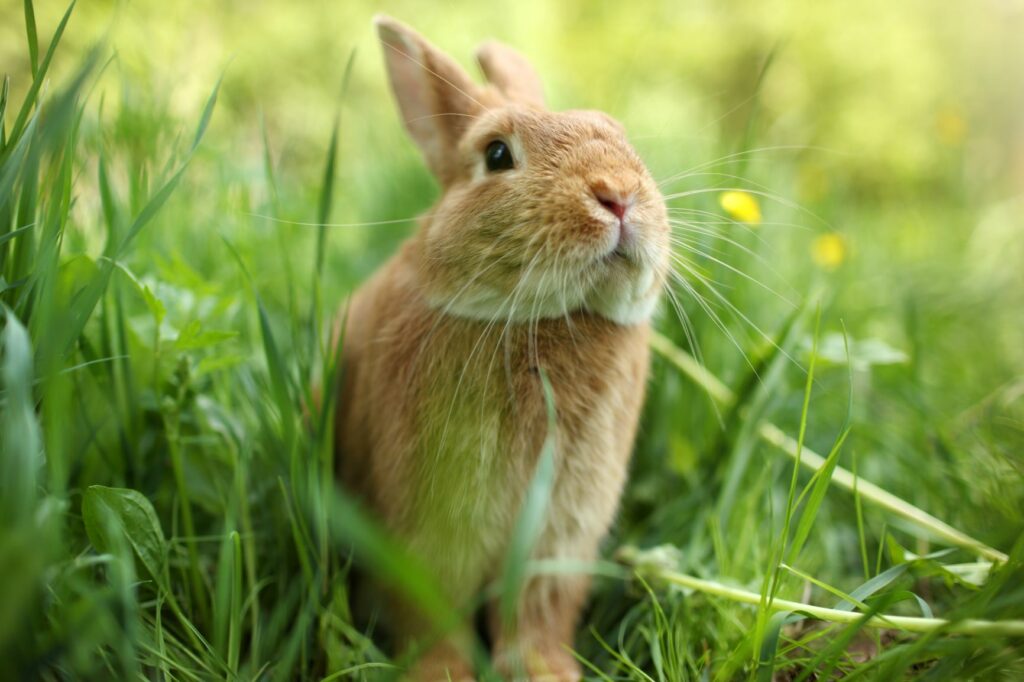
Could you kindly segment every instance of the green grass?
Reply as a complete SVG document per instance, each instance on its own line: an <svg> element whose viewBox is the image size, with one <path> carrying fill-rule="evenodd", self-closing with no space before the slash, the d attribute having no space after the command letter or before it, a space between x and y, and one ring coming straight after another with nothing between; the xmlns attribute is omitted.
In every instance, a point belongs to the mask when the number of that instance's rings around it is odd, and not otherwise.
<svg viewBox="0 0 1024 682"><path fill-rule="evenodd" d="M495 597L510 601L530 570L590 570L598 576L576 647L589 677L606 680L857 679L1016 679L1024 675L1024 325L1013 144L1016 105L981 80L975 95L988 107L925 136L920 112L948 99L958 83L916 6L883 17L906 37L902 59L873 72L878 88L855 93L860 58L821 65L823 9L787 36L750 33L750 48L727 54L695 33L689 42L644 23L653 45L684 45L717 66L721 81L694 67L690 85L660 82L654 70L676 68L663 57L606 66L587 48L565 48L554 83L579 76L570 105L601 105L624 118L668 196L678 227L681 285L659 316L652 375L629 484L602 563L585 567L526 564L551 477L539 468ZM332 396L340 372L329 349L332 324L346 297L410 232L409 218L430 205L434 192L419 161L395 141L398 123L377 115L391 105L368 65L378 59L363 17L336 54L315 100L289 99L283 93L305 61L269 73L260 92L244 49L185 104L135 72L130 39L115 36L93 48L88 29L109 18L93 5L44 15L29 2L0 14L1 36L18 40L0 102L0 679L388 679L407 661L392 659L377 626L353 619L355 565L404 591L444 628L457 621L426 575L334 482ZM577 44L598 44L634 25L609 10L566 4ZM656 115L684 88L708 109L682 115L688 134L657 134ZM725 188L742 188L758 199L764 220L756 227L734 221L718 203ZM645 98L653 111L628 109L626 97L602 95L600 70ZM817 239L834 236L845 249L841 263L823 266L810 256ZM740 12L709 18L715 36L733 35L751 20ZM793 68L813 70L803 83L830 95L803 107ZM973 67L987 73L989 51L970 41ZM313 108L308 129L293 130L281 121ZM861 36L871 24L849 20L835 35ZM993 28L980 18L962 29L975 39ZM173 67L150 63L147 74L172 79ZM466 6L467 18L483 32L487 17ZM949 82L926 80L939 64L949 68ZM892 105L886 116L871 118L878 97Z"/></svg>

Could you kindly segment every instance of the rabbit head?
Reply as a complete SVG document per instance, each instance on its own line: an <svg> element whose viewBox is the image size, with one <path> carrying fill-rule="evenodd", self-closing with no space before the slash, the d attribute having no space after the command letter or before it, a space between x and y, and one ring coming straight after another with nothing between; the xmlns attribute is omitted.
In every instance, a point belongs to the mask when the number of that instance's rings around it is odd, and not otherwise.
<svg viewBox="0 0 1024 682"><path fill-rule="evenodd" d="M625 325L646 323L657 303L669 265L669 230L664 202L648 170L626 139L623 127L608 115L594 111L549 111L545 106L540 78L521 54L495 41L484 43L475 54L489 84L477 85L456 62L409 28L387 16L374 19L383 45L389 79L404 123L444 192L422 223L415 242L422 285L429 303L451 315L479 319L519 322L566 316L582 311Z"/></svg>

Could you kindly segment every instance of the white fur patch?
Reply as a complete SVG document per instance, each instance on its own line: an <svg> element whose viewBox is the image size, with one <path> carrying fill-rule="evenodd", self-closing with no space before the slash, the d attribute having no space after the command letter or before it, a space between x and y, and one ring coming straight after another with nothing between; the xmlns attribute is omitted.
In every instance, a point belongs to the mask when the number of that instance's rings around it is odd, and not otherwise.
<svg viewBox="0 0 1024 682"><path fill-rule="evenodd" d="M624 326L640 324L649 320L658 306L661 287L655 286L655 272L645 266L640 272L612 271L602 280L585 288L574 282L568 286L563 282L556 282L542 273L523 282L519 295L510 296L504 292L492 289L483 284L471 292L463 292L454 302L439 295L426 297L432 307L452 316L488 322L524 323L544 319L557 319L584 309Z"/></svg>
<svg viewBox="0 0 1024 682"><path fill-rule="evenodd" d="M625 326L643 323L649 320L657 307L660 297L660 287L654 287L654 272L646 268L637 281L626 283L617 282L609 286L598 287L587 302L587 308L612 321Z"/></svg>

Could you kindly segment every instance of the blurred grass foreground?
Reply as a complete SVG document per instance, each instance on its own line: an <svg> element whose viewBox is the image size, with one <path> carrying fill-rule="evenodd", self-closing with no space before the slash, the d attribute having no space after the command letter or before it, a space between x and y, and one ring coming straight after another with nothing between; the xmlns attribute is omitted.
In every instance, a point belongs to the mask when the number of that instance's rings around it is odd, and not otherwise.
<svg viewBox="0 0 1024 682"><path fill-rule="evenodd" d="M689 283L666 300L631 478L575 647L589 677L606 680L983 679L1024 678L1024 95L1024 3L1014 0L817 3L779 0L669 3L524 2L514 3L313 2L120 3L97 0L74 5L0 2L0 398L0 679L389 679L400 667L374 625L352 618L352 562L430 603L425 581L334 483L330 402L306 416L315 386L329 384L337 369L327 347L333 315L353 289L393 251L437 192L394 112L368 19L380 8L413 24L465 64L479 41L492 36L517 46L538 65L553 108L598 107L621 120L670 201Z"/></svg>

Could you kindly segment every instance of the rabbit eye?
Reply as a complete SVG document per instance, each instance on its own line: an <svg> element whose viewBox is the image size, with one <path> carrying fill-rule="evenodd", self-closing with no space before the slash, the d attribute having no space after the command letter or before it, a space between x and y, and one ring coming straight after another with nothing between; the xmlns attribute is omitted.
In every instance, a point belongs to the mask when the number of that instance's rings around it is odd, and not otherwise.
<svg viewBox="0 0 1024 682"><path fill-rule="evenodd" d="M491 172L498 172L514 168L515 164L511 151L507 145L502 140L494 140L488 144L484 153L487 170Z"/></svg>

